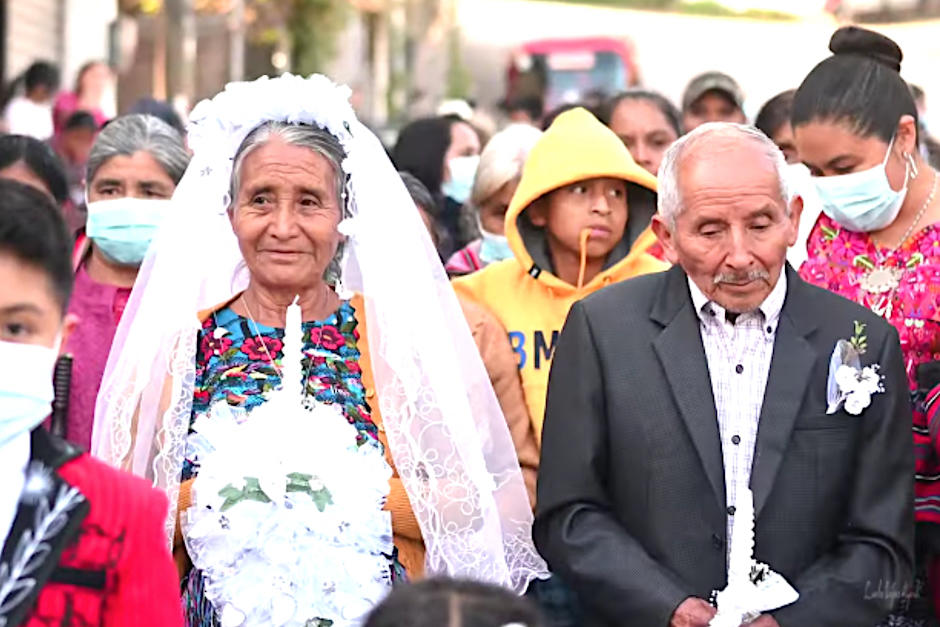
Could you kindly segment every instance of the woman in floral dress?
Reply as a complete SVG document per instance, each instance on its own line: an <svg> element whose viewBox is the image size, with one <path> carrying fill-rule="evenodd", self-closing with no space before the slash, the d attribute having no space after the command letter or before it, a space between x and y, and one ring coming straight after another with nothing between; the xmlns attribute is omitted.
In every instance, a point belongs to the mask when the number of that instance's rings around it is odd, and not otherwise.
<svg viewBox="0 0 940 627"><path fill-rule="evenodd" d="M940 382L935 365L940 359L940 199L937 173L924 161L918 148L917 111L908 87L899 74L902 53L893 40L852 26L837 30L829 46L834 55L820 63L807 77L795 95L792 122L801 158L811 171L824 209L808 241L808 258L799 271L803 279L866 306L892 323L898 332L907 368L912 399L914 448L916 463L915 500L919 581L913 588L899 591L901 613L908 615L890 624L931 624L937 592L926 593L923 579L933 567L940 543L940 463L937 426L928 422L924 402L929 390ZM937 583L931 572L928 582Z"/></svg>

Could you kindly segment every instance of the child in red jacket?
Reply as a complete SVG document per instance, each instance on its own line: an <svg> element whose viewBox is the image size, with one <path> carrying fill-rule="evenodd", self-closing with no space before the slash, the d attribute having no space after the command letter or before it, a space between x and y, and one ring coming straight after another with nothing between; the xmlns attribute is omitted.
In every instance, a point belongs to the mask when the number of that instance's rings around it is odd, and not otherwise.
<svg viewBox="0 0 940 627"><path fill-rule="evenodd" d="M47 433L41 425L50 412L53 395L53 372L59 352L77 321L65 315L72 284L71 243L62 216L42 193L15 181L0 181L0 546L0 624L5 627L30 626L174 627L183 624L175 571L164 530L167 505L165 497L142 480L112 469L61 439Z"/></svg>

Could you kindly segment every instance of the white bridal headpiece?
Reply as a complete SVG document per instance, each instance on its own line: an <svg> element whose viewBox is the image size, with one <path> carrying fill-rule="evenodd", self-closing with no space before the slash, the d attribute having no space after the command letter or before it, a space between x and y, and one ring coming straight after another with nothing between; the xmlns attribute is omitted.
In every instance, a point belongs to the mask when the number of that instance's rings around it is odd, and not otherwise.
<svg viewBox="0 0 940 627"><path fill-rule="evenodd" d="M427 573L483 580L522 592L531 579L547 572L531 541L532 514L508 428L452 288L414 204L377 138L357 120L348 101L350 91L319 75L306 78L288 75L230 84L213 99L201 102L192 113L188 139L194 157L173 198L173 215L164 222L147 255L115 337L97 404L92 453L146 478L167 492L172 504L166 532L173 532L185 443L192 411L198 312L225 303L246 287L249 277L226 213L233 156L248 133L267 119L318 125L333 134L345 149L346 200L350 217L339 226L347 241L342 261L342 287L363 294L376 393L393 458L410 498L427 550Z"/></svg>

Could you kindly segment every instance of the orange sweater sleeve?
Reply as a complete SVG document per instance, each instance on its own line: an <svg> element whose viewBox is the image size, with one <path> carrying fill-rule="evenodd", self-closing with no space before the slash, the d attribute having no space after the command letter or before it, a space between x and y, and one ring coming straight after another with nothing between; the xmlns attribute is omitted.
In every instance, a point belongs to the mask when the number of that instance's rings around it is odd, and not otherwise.
<svg viewBox="0 0 940 627"><path fill-rule="evenodd" d="M534 507L536 482L539 460L539 451L525 398L516 358L509 342L506 330L496 317L483 307L463 298L458 297L496 396L504 415L519 462L531 505Z"/></svg>
<svg viewBox="0 0 940 627"><path fill-rule="evenodd" d="M369 349L364 302L362 295L356 295L351 301L356 314L360 338L358 344L362 374L362 383L366 391L366 399L371 409L371 416L379 430L379 439L384 447L386 459L393 471L393 477L389 480L390 490L385 509L391 513L393 531L401 562L412 579L418 579L423 572L424 548L421 531L408 496L393 460L384 428L378 400L375 393L375 385L372 369L371 353Z"/></svg>

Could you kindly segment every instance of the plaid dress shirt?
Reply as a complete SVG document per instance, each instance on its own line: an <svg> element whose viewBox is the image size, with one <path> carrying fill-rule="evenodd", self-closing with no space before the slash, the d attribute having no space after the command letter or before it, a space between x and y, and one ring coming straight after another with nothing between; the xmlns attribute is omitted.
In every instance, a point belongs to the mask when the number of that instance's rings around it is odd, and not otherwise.
<svg viewBox="0 0 940 627"><path fill-rule="evenodd" d="M707 360L718 422L724 467L727 513L727 536L726 549L730 551L730 540L737 494L749 486L752 465L760 415L772 358L774 341L780 315L786 295L786 273L781 271L780 277L772 291L758 309L738 315L732 323L723 307L708 299L690 279L689 284L693 303L700 321L700 331Z"/></svg>

